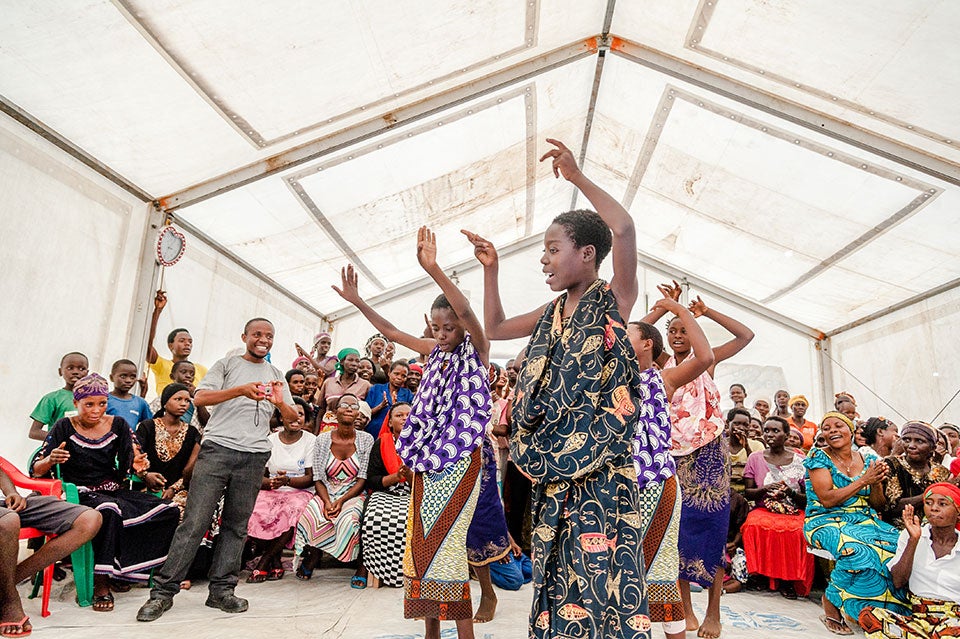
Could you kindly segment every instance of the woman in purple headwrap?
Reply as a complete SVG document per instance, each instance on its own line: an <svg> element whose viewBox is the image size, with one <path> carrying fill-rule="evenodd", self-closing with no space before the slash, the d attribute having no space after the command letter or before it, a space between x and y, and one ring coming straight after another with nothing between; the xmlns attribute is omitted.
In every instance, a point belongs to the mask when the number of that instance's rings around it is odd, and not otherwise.
<svg viewBox="0 0 960 639"><path fill-rule="evenodd" d="M110 590L110 579L145 583L149 579L151 569L163 563L179 519L179 508L171 501L163 501L152 495L127 489L127 476L132 473L144 478L149 464L146 453L141 453L130 426L121 418L106 414L108 389L107 380L93 372L75 383L73 390L78 416L60 419L50 430L32 468L34 476L48 476L56 465L59 478L79 486L80 504L97 509L104 522L92 542L94 553L94 611L113 611L113 597Z"/></svg>
<svg viewBox="0 0 960 639"><path fill-rule="evenodd" d="M887 456L884 461L890 468L890 472L883 484L883 492L887 503L881 514L883 520L902 530L904 526L902 515L905 506L910 504L918 515L923 516L923 495L927 488L934 483L948 481L950 477L950 470L932 460L936 445L938 433L930 424L920 421L909 421L900 429L900 441L903 446L903 454Z"/></svg>
<svg viewBox="0 0 960 639"><path fill-rule="evenodd" d="M399 458L414 474L407 523L407 544L404 557L404 618L425 618L427 639L440 638L440 619L456 620L460 639L474 638L467 551L467 536L481 489L481 445L490 416L491 404L487 371L489 344L480 323L466 299L436 263L436 239L430 230L422 226L418 233L417 259L443 291L431 307L432 338L419 338L399 330L361 299L356 274L351 265L342 271L342 286L334 289L357 309L388 339L420 353L431 353L409 416L396 441ZM485 608L482 600L478 615Z"/></svg>

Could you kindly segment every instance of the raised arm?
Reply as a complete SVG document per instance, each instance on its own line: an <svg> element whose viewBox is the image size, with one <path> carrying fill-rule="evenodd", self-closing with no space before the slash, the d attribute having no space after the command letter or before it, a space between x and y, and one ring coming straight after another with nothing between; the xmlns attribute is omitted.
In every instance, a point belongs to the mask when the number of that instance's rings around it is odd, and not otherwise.
<svg viewBox="0 0 960 639"><path fill-rule="evenodd" d="M610 284L617 301L622 317L628 318L638 295L636 234L634 222L632 218L619 202L585 176L577 165L572 153L560 140L547 138L547 142L557 147L542 155L540 161L553 158L553 172L556 177L562 176L582 192L612 232L612 257L614 274Z"/></svg>
<svg viewBox="0 0 960 639"><path fill-rule="evenodd" d="M695 317L703 316L712 320L734 335L733 339L713 349L715 359L714 366L719 363L737 354L751 342L755 334L745 325L734 319L706 306L698 295L696 300L690 303L690 309ZM710 367L710 374L713 375L713 367Z"/></svg>
<svg viewBox="0 0 960 639"><path fill-rule="evenodd" d="M418 353L430 353L437 342L431 338L421 338L402 331L378 313L360 297L358 287L358 278L353 266L349 265L341 270L341 287L331 286L335 291L345 300L357 308L372 325L389 340L396 342Z"/></svg>
<svg viewBox="0 0 960 639"><path fill-rule="evenodd" d="M474 246L474 255L484 268L484 327L488 340L505 340L531 336L546 305L527 313L510 318L506 318L499 291L499 261L497 253L491 242L472 232L465 230L460 230Z"/></svg>
<svg viewBox="0 0 960 639"><path fill-rule="evenodd" d="M900 557L896 563L889 568L896 589L908 586L917 547L918 547L922 531L919 517L915 514L913 506L907 504L903 511L903 520L904 528L907 533L907 540Z"/></svg>
<svg viewBox="0 0 960 639"><path fill-rule="evenodd" d="M154 344L159 317L167 303L166 293L162 290L157 290L154 300L154 308L149 329L148 342L148 348L146 358L147 364L154 364L157 360L158 354L154 346Z"/></svg>
<svg viewBox="0 0 960 639"><path fill-rule="evenodd" d="M680 285L676 280L672 280L672 284L659 284L657 288L665 298L668 298L679 302L682 293L682 289ZM647 315L639 320L645 323L654 324L662 318L668 312L664 307L659 306L655 303Z"/></svg>
<svg viewBox="0 0 960 639"><path fill-rule="evenodd" d="M442 270L436 262L437 250L435 234L428 227L424 226L418 230L417 253L417 259L422 267L438 285L450 304L453 311L463 323L466 331L470 333L472 342L484 364L489 364L489 340L480 321L473 311L467 299L459 289Z"/></svg>
<svg viewBox="0 0 960 639"><path fill-rule="evenodd" d="M668 397L672 397L674 391L679 388L694 380L714 364L714 354L704 333L690 311L671 297L663 297L654 305L653 310L662 309L666 312L673 312L679 319L691 346L692 355L676 366L662 371L662 376L665 384Z"/></svg>

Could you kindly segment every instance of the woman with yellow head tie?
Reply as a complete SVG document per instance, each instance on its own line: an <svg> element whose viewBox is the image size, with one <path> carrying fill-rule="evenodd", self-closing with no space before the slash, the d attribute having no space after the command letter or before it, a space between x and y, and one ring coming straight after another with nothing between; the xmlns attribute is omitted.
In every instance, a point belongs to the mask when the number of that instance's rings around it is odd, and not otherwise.
<svg viewBox="0 0 960 639"><path fill-rule="evenodd" d="M896 589L886 564L897 549L898 530L880 520L877 512L885 503L881 482L889 475L889 467L869 452L866 456L851 449L854 425L843 413L829 412L823 418L820 425L826 445L823 449L813 448L804 462L808 475L806 482L807 505L804 533L808 541L814 548L827 551L835 558L836 564L822 600L824 614L820 619L833 634L853 634L844 618L854 623L865 606L886 608L899 613L907 613L906 593L901 587Z"/></svg>

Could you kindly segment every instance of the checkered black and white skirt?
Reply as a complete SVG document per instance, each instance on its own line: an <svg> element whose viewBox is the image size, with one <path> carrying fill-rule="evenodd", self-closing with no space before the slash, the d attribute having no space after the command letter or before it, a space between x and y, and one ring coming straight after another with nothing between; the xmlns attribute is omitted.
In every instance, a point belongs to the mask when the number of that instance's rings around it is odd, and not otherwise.
<svg viewBox="0 0 960 639"><path fill-rule="evenodd" d="M367 569L385 585L391 587L399 587L403 585L403 571L402 566L405 544L406 521L410 499L409 486L405 484L390 486L387 490L373 492L368 499L361 530L361 541L363 562Z"/></svg>

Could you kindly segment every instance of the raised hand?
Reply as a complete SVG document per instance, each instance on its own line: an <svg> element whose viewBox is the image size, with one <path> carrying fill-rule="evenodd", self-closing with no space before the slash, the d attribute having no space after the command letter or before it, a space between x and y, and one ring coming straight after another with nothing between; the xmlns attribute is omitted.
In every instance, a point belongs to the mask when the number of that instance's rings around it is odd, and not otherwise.
<svg viewBox="0 0 960 639"><path fill-rule="evenodd" d="M421 266L426 270L436 267L437 247L435 234L426 226L422 226L418 231L417 240L417 259Z"/></svg>
<svg viewBox="0 0 960 639"><path fill-rule="evenodd" d="M919 517L916 516L913 505L908 504L904 506L902 513L902 520L910 538L915 541L920 539L921 534L921 525Z"/></svg>
<svg viewBox="0 0 960 639"><path fill-rule="evenodd" d="M660 310L672 313L676 315L677 314L684 309L683 305L671 297L665 297L658 300L651 309L651 311L656 310Z"/></svg>
<svg viewBox="0 0 960 639"><path fill-rule="evenodd" d="M675 301L679 301L682 294L682 287L676 280L672 280L672 283L668 284L666 283L660 284L656 287L664 297L672 299Z"/></svg>
<svg viewBox="0 0 960 639"><path fill-rule="evenodd" d="M498 261L498 254L492 243L477 234L467 230L461 229L461 233L465 235L470 243L474 246L474 254L483 267L489 267L495 265Z"/></svg>
<svg viewBox="0 0 960 639"><path fill-rule="evenodd" d="M146 394L147 386L147 375L145 371L137 380L138 387L140 390L140 395L142 396Z"/></svg>
<svg viewBox="0 0 960 639"><path fill-rule="evenodd" d="M297 343L295 343L295 348L298 355L298 356L303 357L307 357L307 355L303 348Z"/></svg>
<svg viewBox="0 0 960 639"><path fill-rule="evenodd" d="M65 448L67 442L62 442L59 446L51 451L49 458L52 464L59 464L64 463L70 459L70 453Z"/></svg>
<svg viewBox="0 0 960 639"><path fill-rule="evenodd" d="M161 290L157 290L154 300L154 310L158 313L163 310L167 303L167 299L165 291Z"/></svg>
<svg viewBox="0 0 960 639"><path fill-rule="evenodd" d="M581 171L576 162L571 150L560 141L555 139L547 138L547 142L557 147L545 153L540 159L541 162L548 158L552 158L552 169L556 178L562 175L565 180L572 181L581 175Z"/></svg>
<svg viewBox="0 0 960 639"><path fill-rule="evenodd" d="M331 286L345 301L355 305L362 300L359 293L358 284L358 277L352 264L346 267L341 269L341 287Z"/></svg>
<svg viewBox="0 0 960 639"><path fill-rule="evenodd" d="M709 309L699 296L697 296L696 299L689 304L689 309L696 319L704 315Z"/></svg>

